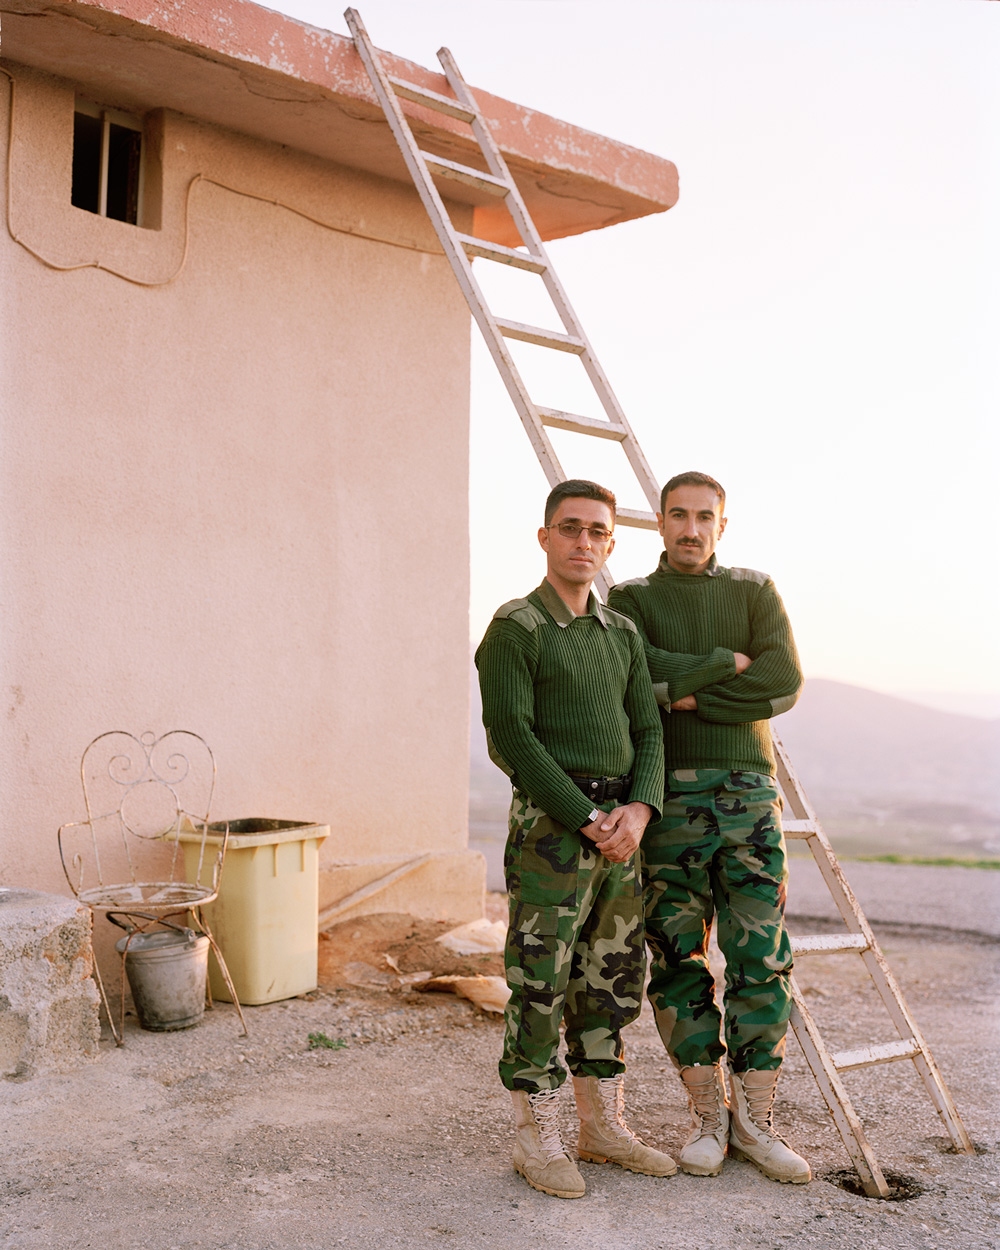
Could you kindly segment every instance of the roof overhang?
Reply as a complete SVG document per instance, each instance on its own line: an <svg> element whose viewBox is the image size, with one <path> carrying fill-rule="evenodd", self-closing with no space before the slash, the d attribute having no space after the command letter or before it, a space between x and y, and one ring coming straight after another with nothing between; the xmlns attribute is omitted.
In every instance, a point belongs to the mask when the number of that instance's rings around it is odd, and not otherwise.
<svg viewBox="0 0 1000 1250"><path fill-rule="evenodd" d="M133 112L165 108L384 177L409 182L405 166L350 38L316 28L243 0L54 0L1 0L3 58L71 80L97 101ZM677 170L672 162L478 90L476 95L544 239L560 238L666 210L678 200ZM463 123L406 103L420 145L464 164L478 151ZM476 205L475 233L494 242L518 243L505 211L474 189L448 183L448 197ZM451 94L443 75L385 53L388 72L436 92Z"/></svg>

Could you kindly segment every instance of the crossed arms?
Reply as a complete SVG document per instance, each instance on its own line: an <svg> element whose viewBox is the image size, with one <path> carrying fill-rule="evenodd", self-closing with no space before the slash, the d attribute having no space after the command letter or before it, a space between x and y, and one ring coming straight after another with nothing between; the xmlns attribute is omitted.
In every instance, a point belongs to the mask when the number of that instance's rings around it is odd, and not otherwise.
<svg viewBox="0 0 1000 1250"><path fill-rule="evenodd" d="M657 702L672 711L693 712L708 723L737 724L769 719L794 705L803 682L789 620L773 583L768 579L761 585L747 585L745 629L726 638L732 647L713 646L701 654L670 650L671 621L656 588L615 587L609 598L609 606L633 619L642 640ZM707 648L711 643L712 621L699 622Z"/></svg>

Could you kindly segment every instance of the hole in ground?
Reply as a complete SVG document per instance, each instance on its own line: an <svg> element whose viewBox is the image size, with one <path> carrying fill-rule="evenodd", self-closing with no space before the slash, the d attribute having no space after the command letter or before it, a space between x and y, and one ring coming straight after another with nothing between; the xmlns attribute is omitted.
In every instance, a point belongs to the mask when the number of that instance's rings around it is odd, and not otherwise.
<svg viewBox="0 0 1000 1250"><path fill-rule="evenodd" d="M950 1142L939 1147L941 1153L955 1155L968 1153ZM991 1153L990 1147L982 1143L974 1141L972 1144L975 1155L981 1155Z"/></svg>
<svg viewBox="0 0 1000 1250"><path fill-rule="evenodd" d="M882 1172L889 1187L889 1193L885 1201L901 1201L916 1198L926 1192L926 1187L914 1178L885 1168ZM822 1178L857 1196L868 1197L858 1174L852 1167L829 1172Z"/></svg>

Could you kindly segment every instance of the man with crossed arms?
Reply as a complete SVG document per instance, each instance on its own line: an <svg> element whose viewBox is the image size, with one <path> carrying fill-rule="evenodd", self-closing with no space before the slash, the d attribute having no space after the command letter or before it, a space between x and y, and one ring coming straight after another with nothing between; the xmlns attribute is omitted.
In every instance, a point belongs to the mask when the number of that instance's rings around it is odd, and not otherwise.
<svg viewBox="0 0 1000 1250"><path fill-rule="evenodd" d="M687 472L670 479L663 490L657 519L665 550L654 573L613 587L608 604L634 621L643 639L654 693L661 710L667 770L662 820L648 826L642 848L647 940L653 962L648 993L662 1040L684 1083L692 1112L692 1130L678 1161L690 1174L712 1176L721 1172L726 1150L755 1164L766 1176L782 1182L807 1183L810 1166L774 1132L771 1115L790 1011L791 950L783 919L787 871L769 719L791 708L803 684L789 622L772 580L763 572L720 566L713 552L726 527L723 487L705 473ZM708 939L714 919L726 964L725 1037L708 960ZM722 1062L728 1057L731 1098L727 1102Z"/></svg>

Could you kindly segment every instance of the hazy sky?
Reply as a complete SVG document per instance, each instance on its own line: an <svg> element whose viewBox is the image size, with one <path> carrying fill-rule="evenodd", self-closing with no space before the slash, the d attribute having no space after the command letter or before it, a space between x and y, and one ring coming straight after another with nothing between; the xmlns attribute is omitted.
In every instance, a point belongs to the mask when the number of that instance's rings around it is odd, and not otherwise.
<svg viewBox="0 0 1000 1250"><path fill-rule="evenodd" d="M776 0L618 0L359 0L359 10L376 44L436 70L436 48L449 46L469 83L674 160L680 171L681 200L670 212L550 245L554 262L654 470L662 479L688 467L709 471L727 486L729 526L719 552L723 563L763 568L774 576L792 618L806 673L894 692L958 692L1000 712L996 638L998 566L997 494L1000 312L1000 4L985 0ZM547 483L475 331L472 408L472 636L478 639L496 605L535 586L545 571L535 537ZM604 479L631 506L645 506L612 444L573 438L557 447L567 473ZM648 571L659 556L655 534L624 533L611 567L617 580ZM290 0L275 7L317 25L347 34L341 6ZM544 405L582 410L558 379L543 377L533 396ZM556 321L520 302L497 310L518 320Z"/></svg>

